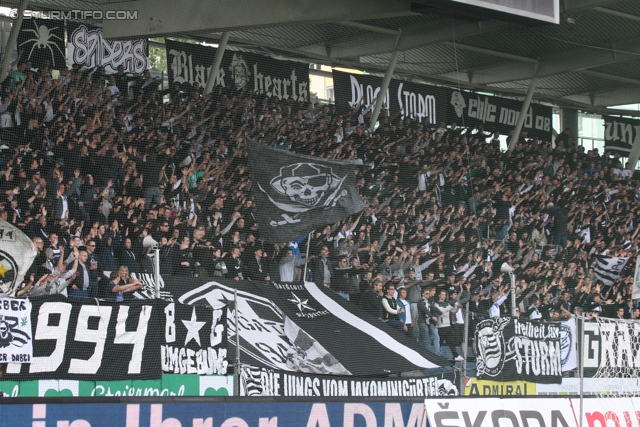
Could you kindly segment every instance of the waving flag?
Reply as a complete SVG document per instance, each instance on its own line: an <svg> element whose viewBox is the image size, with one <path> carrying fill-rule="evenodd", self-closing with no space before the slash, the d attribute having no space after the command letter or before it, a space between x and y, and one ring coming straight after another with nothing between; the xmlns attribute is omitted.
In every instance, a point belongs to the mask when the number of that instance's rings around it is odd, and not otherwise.
<svg viewBox="0 0 640 427"><path fill-rule="evenodd" d="M595 257L596 261L592 271L600 281L607 286L612 286L615 281L617 280L629 258L627 257L614 257L599 256Z"/></svg>
<svg viewBox="0 0 640 427"><path fill-rule="evenodd" d="M32 241L20 230L11 224L3 220L0 220L0 291L10 296L15 296L16 291L22 282L25 274L30 267L37 254L37 251Z"/></svg>
<svg viewBox="0 0 640 427"><path fill-rule="evenodd" d="M302 155L287 151L273 148L248 140L250 169L257 210L257 219L262 237L269 242L278 243L290 241L319 227L335 223L366 208L366 204L361 199L355 184L355 167L362 164L361 160L353 161L338 161Z"/></svg>

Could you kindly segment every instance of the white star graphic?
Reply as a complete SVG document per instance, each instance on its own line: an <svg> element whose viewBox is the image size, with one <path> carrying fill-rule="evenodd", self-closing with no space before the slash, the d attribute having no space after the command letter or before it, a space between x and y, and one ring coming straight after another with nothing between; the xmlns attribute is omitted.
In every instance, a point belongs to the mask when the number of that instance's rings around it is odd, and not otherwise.
<svg viewBox="0 0 640 427"><path fill-rule="evenodd" d="M303 309L307 309L313 311L317 311L309 306L308 305L308 299L304 300L301 300L297 295L292 292L293 299L291 299L287 300L295 304L298 308L301 313Z"/></svg>
<svg viewBox="0 0 640 427"><path fill-rule="evenodd" d="M187 329L187 333L184 344L185 346L189 343L191 339L195 340L200 347L201 345L199 331L205 324L207 322L198 322L197 319L195 307L194 306L191 318L189 321L181 320L184 325Z"/></svg>

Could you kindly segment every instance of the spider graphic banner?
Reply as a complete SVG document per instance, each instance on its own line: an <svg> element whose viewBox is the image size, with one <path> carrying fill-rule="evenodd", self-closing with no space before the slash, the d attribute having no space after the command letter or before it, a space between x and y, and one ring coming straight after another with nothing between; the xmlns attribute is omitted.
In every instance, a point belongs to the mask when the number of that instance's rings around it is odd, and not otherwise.
<svg viewBox="0 0 640 427"><path fill-rule="evenodd" d="M43 66L48 65L50 69L60 69L66 65L66 59L64 37L64 21L60 20L53 20L31 19L29 20L24 20L18 37L18 52L22 51L21 61L31 61L31 67L37 69Z"/></svg>

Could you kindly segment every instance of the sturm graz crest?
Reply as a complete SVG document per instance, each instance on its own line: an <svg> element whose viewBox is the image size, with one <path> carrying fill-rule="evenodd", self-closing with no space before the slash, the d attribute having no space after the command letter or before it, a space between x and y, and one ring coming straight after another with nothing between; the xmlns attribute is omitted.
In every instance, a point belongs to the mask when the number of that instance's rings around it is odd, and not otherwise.
<svg viewBox="0 0 640 427"><path fill-rule="evenodd" d="M494 377L500 374L504 365L505 359L505 345L503 331L509 322L510 318L497 318L493 319L488 319L483 321L478 324L476 330L477 356L477 370L478 376L482 375L487 376Z"/></svg>
<svg viewBox="0 0 640 427"><path fill-rule="evenodd" d="M230 67L231 75L233 79L237 89L241 89L245 87L249 81L250 77L250 72L245 60L242 55L236 54L234 53Z"/></svg>
<svg viewBox="0 0 640 427"><path fill-rule="evenodd" d="M0 250L0 279L1 283L0 288L3 292L7 292L9 290L14 288L16 284L17 272L18 268L16 262L11 255L4 251Z"/></svg>
<svg viewBox="0 0 640 427"><path fill-rule="evenodd" d="M261 190L268 196L270 201L276 206L287 213L297 214L309 211L313 209L335 206L336 202L348 192L341 188L347 176L341 177L337 176L330 167L313 163L295 163L281 168L279 175L270 180L271 191L267 191L260 186Z"/></svg>
<svg viewBox="0 0 640 427"><path fill-rule="evenodd" d="M572 331L570 327L562 322L561 326L561 338L560 342L561 354L561 363L563 367L566 365L571 355L571 350L574 345L574 339Z"/></svg>

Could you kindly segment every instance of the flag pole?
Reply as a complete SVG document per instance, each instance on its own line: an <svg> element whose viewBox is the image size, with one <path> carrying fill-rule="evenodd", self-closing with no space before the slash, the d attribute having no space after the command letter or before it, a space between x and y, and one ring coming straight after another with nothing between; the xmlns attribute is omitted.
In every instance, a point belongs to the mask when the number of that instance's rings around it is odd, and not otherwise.
<svg viewBox="0 0 640 427"><path fill-rule="evenodd" d="M309 257L310 249L310 242L312 237L312 233L311 231L308 235L307 240L306 255L306 259L310 258ZM305 282L306 280L307 275L306 275L308 267L308 262L307 264L303 264L303 273L302 281Z"/></svg>
<svg viewBox="0 0 640 427"><path fill-rule="evenodd" d="M234 299L235 321L236 354L234 367L235 383L235 390L234 395L239 397L240 393L240 378L241 374L240 355L240 335L239 331L238 310L239 312L238 303L238 298L237 287L234 290Z"/></svg>
<svg viewBox="0 0 640 427"><path fill-rule="evenodd" d="M464 337L463 341L464 345L463 355L464 359L462 363L462 375L460 387L460 395L464 395L465 377L466 379L467 369L468 345L469 323L469 301L467 301L465 309Z"/></svg>
<svg viewBox="0 0 640 427"><path fill-rule="evenodd" d="M579 345L579 390L580 408L579 412L580 416L579 421L579 427L583 427L584 409L584 343L585 329L584 331L585 314L584 309L580 319L580 330L578 334L580 338Z"/></svg>

